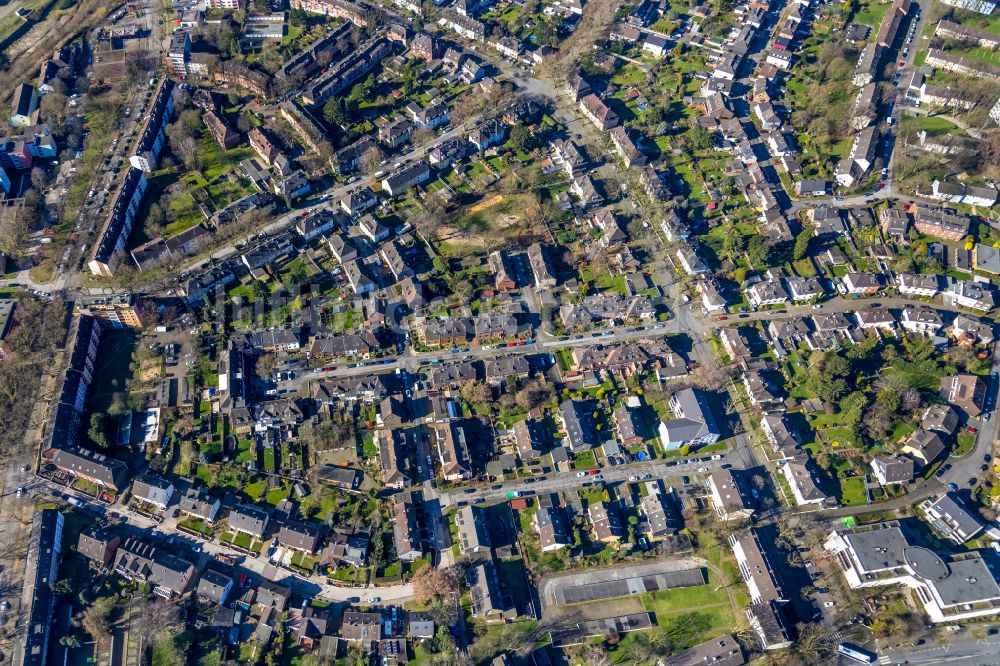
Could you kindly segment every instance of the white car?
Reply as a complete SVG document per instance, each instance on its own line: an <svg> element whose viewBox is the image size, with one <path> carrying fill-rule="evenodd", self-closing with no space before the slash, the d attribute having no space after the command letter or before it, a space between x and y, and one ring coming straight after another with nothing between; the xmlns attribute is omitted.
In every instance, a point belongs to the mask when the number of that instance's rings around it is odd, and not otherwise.
<svg viewBox="0 0 1000 666"><path fill-rule="evenodd" d="M628 478L629 481L638 481L639 479L640 478L636 475L633 475Z"/></svg>
<svg viewBox="0 0 1000 666"><path fill-rule="evenodd" d="M578 478L583 477L588 475L586 474L588 473L580 471L582 472L578 472L576 475Z"/></svg>
<svg viewBox="0 0 1000 666"><path fill-rule="evenodd" d="M380 597L370 597L366 599L366 603L375 604L375 603L379 603L381 601Z"/></svg>
<svg viewBox="0 0 1000 666"><path fill-rule="evenodd" d="M825 602L824 603L824 607L829 608L836 606L834 601L827 601Z"/></svg>
<svg viewBox="0 0 1000 666"><path fill-rule="evenodd" d="M708 472L708 468L706 467L700 467L696 470L699 472Z"/></svg>

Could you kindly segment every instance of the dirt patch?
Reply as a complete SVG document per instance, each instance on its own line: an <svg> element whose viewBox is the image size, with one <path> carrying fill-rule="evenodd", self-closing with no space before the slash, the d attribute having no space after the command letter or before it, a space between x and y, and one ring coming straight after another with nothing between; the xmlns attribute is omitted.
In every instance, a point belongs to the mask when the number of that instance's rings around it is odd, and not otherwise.
<svg viewBox="0 0 1000 666"><path fill-rule="evenodd" d="M466 214L473 214L491 207L503 201L504 197L500 193L466 208Z"/></svg>
<svg viewBox="0 0 1000 666"><path fill-rule="evenodd" d="M625 615L645 612L641 599L637 597L626 597L617 599L603 600L599 602L576 604L564 606L557 606L553 605L544 609L544 616L546 620L571 620L575 622L590 620L598 620L610 617L619 617Z"/></svg>
<svg viewBox="0 0 1000 666"><path fill-rule="evenodd" d="M161 366L159 359L150 359L143 361L141 370L140 371L140 381L143 383L148 383L159 379Z"/></svg>

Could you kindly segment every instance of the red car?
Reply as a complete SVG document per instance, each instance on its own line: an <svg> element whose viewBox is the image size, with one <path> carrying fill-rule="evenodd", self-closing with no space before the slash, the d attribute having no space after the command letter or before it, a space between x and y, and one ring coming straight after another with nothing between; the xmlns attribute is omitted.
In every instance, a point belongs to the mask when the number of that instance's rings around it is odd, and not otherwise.
<svg viewBox="0 0 1000 666"><path fill-rule="evenodd" d="M970 426L968 426L964 429L968 432L974 434L978 432L977 428Z"/></svg>
<svg viewBox="0 0 1000 666"><path fill-rule="evenodd" d="M589 470L587 473L588 475L593 476L598 474L599 472L599 470L594 469L596 470Z"/></svg>
<svg viewBox="0 0 1000 666"><path fill-rule="evenodd" d="M721 316L717 318L719 321L723 321L728 319L728 316Z"/></svg>

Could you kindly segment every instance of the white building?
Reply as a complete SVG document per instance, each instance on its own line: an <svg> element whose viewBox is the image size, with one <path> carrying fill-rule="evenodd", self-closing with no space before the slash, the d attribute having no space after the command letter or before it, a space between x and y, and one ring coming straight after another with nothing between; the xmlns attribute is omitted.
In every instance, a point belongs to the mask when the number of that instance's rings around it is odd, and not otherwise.
<svg viewBox="0 0 1000 666"><path fill-rule="evenodd" d="M853 589L884 586L905 586L914 590L919 601L932 623L960 621L982 616L995 615L1000 607L1000 588L980 554L974 551L950 556L947 561L929 549L909 543L896 522L888 522L845 531L834 530L823 547L835 554L849 586Z"/></svg>
<svg viewBox="0 0 1000 666"><path fill-rule="evenodd" d="M901 324L904 330L915 333L928 336L936 335L942 327L943 323L941 317L933 310L926 308L921 308L909 307L903 310Z"/></svg>
<svg viewBox="0 0 1000 666"><path fill-rule="evenodd" d="M897 286L900 293L910 296L934 297L939 291L937 276L933 275L909 274L903 273L897 275Z"/></svg>
<svg viewBox="0 0 1000 666"><path fill-rule="evenodd" d="M991 0L942 0L943 4L986 15L990 15L996 10L996 3Z"/></svg>
<svg viewBox="0 0 1000 666"><path fill-rule="evenodd" d="M746 291L747 300L752 306L757 307L786 303L789 297L779 280L768 280L759 282L747 288Z"/></svg>

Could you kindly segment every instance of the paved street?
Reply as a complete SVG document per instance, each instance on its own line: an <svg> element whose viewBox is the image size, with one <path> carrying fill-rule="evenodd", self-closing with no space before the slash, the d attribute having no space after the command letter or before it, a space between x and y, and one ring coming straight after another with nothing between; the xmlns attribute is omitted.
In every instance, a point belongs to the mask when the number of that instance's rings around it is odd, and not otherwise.
<svg viewBox="0 0 1000 666"><path fill-rule="evenodd" d="M677 478L683 475L691 478L692 482L705 477L708 473L725 465L744 469L750 460L739 449L725 455L718 455L717 459L706 456L675 461L638 462L619 466L604 466L599 470L599 474L593 475L578 471L554 472L547 475L519 480L506 481L488 485L468 487L460 490L445 490L438 493L443 508L453 506L461 502L473 503L477 500L489 502L504 500L509 492L517 491L523 495L572 491L582 487L602 483L612 484L627 481L632 477L662 479Z"/></svg>
<svg viewBox="0 0 1000 666"><path fill-rule="evenodd" d="M326 366L336 368L329 371L307 372L279 385L294 392L300 390L310 381L337 377L366 376L380 370L387 372L401 367L411 372L440 363L479 359L483 360L509 355L538 353L542 350L551 352L557 349L638 340L683 333L691 335L699 363L705 366L712 356L704 345L705 334L725 327L799 316L805 317L823 313L846 313L876 307L899 309L912 305L925 305L937 310L959 313L968 311L939 302L925 303L899 297L882 297L855 299L835 297L816 306L812 305L786 305L783 310L763 310L737 314L702 316L696 301L680 306L669 321L642 326L610 327L599 332L554 338L537 338L533 344L492 348L472 347L457 353L449 349L387 356L374 361Z"/></svg>
<svg viewBox="0 0 1000 666"><path fill-rule="evenodd" d="M901 650L889 650L880 658L879 663L885 665L893 664L897 665L908 664L912 666L936 666L940 665L957 666L995 666L1000 663L1000 640L996 636L983 639L969 639L941 645L927 645Z"/></svg>

